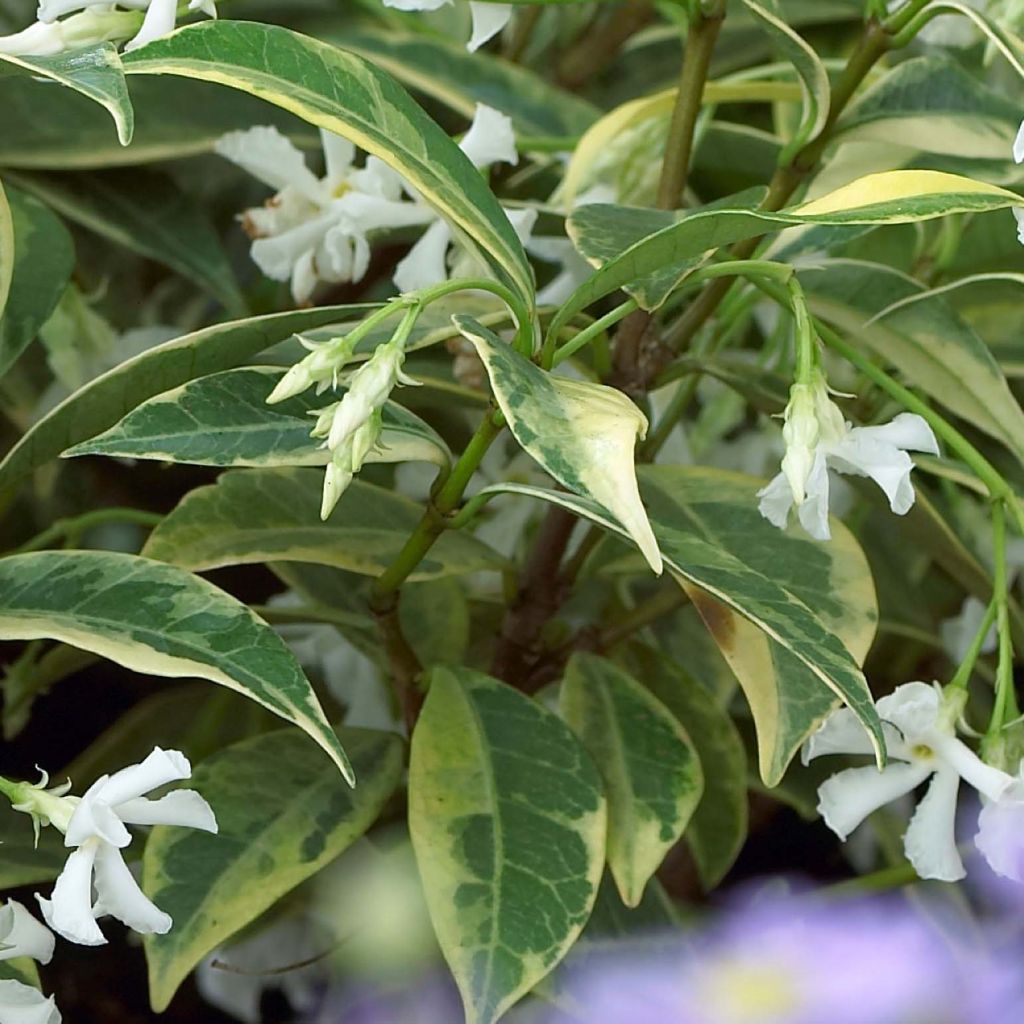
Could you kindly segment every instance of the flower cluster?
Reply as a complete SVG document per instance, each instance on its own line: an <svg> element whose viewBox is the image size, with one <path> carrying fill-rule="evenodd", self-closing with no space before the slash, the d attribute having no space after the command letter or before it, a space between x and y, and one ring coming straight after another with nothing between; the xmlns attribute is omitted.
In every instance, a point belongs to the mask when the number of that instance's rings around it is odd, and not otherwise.
<svg viewBox="0 0 1024 1024"><path fill-rule="evenodd" d="M847 768L828 778L819 789L819 810L828 826L843 840L872 812L930 780L928 789L913 815L903 840L906 856L920 877L955 882L966 874L954 833L959 786L962 779L980 794L983 801L975 843L995 873L1024 882L1024 782L982 760L956 736L956 722L963 709L963 693L958 690L951 693L921 682L906 683L875 704L882 721L890 763L880 772L873 766ZM829 754L869 754L871 745L864 728L848 708L835 711L809 739L803 751L804 762Z"/></svg>
<svg viewBox="0 0 1024 1024"><path fill-rule="evenodd" d="M467 50L475 51L500 32L510 20L513 12L513 4L468 1L472 22L471 37L467 44ZM444 6L452 4L455 0L383 0L383 5L404 11L435 11Z"/></svg>
<svg viewBox="0 0 1024 1024"><path fill-rule="evenodd" d="M278 192L262 207L250 209L241 214L242 225L253 240L251 254L256 265L271 279L290 282L295 303L308 303L318 283L359 282L368 271L371 237L374 232L423 226L427 230L395 269L394 280L399 289L406 292L441 282L448 277L452 231L439 215L386 164L370 155L362 167L355 166L356 150L351 142L331 132L321 131L326 173L320 179L309 169L301 152L273 127L262 126L225 135L215 146L217 152ZM518 159L511 122L504 114L479 103L472 124L459 146L474 165L481 171L498 162L516 163ZM506 211L521 236L528 236L536 216L535 210ZM454 260L452 270L464 273L468 256L462 254Z"/></svg>
<svg viewBox="0 0 1024 1024"><path fill-rule="evenodd" d="M888 425L853 428L830 397L822 372L816 370L810 383L794 383L786 409L783 432L786 448L780 473L759 493L761 514L777 527L786 528L791 508L796 505L800 524L814 539L829 540L829 469L845 474L869 477L884 491L893 512L904 516L913 505L915 494L909 478L914 465L906 450L938 454L938 445L930 427L922 417L908 413L898 414Z"/></svg>
<svg viewBox="0 0 1024 1024"><path fill-rule="evenodd" d="M106 41L120 42L128 39L126 49L134 49L174 31L178 16L178 0L118 0L117 4L104 0L40 0L37 15L37 21L19 33L0 38L0 52L16 55L50 55ZM215 18L217 14L215 0L189 0L188 12L201 12Z"/></svg>

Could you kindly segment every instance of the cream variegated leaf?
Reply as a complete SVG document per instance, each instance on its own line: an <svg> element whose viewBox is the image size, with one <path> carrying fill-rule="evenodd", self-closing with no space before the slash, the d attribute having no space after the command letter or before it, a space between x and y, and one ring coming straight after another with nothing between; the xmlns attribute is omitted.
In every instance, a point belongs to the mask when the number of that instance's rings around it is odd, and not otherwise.
<svg viewBox="0 0 1024 1024"><path fill-rule="evenodd" d="M461 332L475 346L486 367L497 402L519 444L553 477L571 492L594 501L611 516L634 541L655 573L662 572L662 558L637 487L634 459L635 440L646 435L647 421L641 411L622 393L610 387L547 374L473 319L461 316L454 319Z"/></svg>

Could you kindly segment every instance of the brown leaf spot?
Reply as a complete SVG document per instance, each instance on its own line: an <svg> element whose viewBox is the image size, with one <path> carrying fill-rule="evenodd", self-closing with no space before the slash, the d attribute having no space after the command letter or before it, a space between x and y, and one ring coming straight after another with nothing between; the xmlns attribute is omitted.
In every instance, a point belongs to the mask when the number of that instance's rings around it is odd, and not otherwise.
<svg viewBox="0 0 1024 1024"><path fill-rule="evenodd" d="M735 611L706 592L695 587L686 587L689 597L709 630L724 653L731 649L734 643L736 630Z"/></svg>

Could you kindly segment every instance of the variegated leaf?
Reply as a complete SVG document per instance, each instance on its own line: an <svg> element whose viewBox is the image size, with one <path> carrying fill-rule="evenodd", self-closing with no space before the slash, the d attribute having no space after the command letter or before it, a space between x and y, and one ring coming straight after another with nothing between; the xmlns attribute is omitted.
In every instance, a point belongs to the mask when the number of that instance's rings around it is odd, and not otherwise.
<svg viewBox="0 0 1024 1024"><path fill-rule="evenodd" d="M203 957L271 907L278 899L331 862L366 831L400 782L403 764L401 739L395 734L343 728L337 732L349 753L360 785L350 790L294 731L276 731L222 749L196 768L189 786L203 795L217 814L219 834L157 826L147 842L143 862L143 888L158 906L172 917L175 923L169 934L145 936L151 1002L157 1013L165 1009L182 981Z"/></svg>
<svg viewBox="0 0 1024 1024"><path fill-rule="evenodd" d="M607 860L624 904L629 907L639 906L647 883L669 851L682 835L700 801L705 783L696 747L677 718L663 704L631 676L605 658L579 652L569 661L560 691L561 713L591 754L603 777L608 801Z"/></svg>
<svg viewBox="0 0 1024 1024"><path fill-rule="evenodd" d="M0 640L56 639L109 659L137 672L172 678L204 678L244 694L307 732L330 756L350 782L355 782L346 755L296 659L278 635L240 602L208 582L178 568L133 555L93 551L45 551L0 559Z"/></svg>
<svg viewBox="0 0 1024 1024"><path fill-rule="evenodd" d="M486 328L467 316L454 318L462 334L474 344L487 369L496 400L519 444L565 488L600 505L636 543L654 572L661 573L662 559L637 488L634 464L635 442L646 434L647 419L627 397L613 388L545 373Z"/></svg>
<svg viewBox="0 0 1024 1024"><path fill-rule="evenodd" d="M603 866L606 813L600 778L585 750L565 724L543 707L504 684L469 669L438 668L431 673L427 699L413 735L409 787L410 830L430 912L440 945L462 993L468 1024L491 1024L555 967L582 931L594 903Z"/></svg>
<svg viewBox="0 0 1024 1024"><path fill-rule="evenodd" d="M271 406L265 402L283 372L277 367L246 367L203 377L144 402L108 431L63 453L65 457L92 455L121 456L171 462L230 467L291 466L323 466L330 460L322 441L310 437L316 411L344 397L345 388L318 397L312 390ZM366 462L426 461L444 466L451 458L446 444L430 426L400 405L389 400L382 409L382 434L377 447L368 455Z"/></svg>
<svg viewBox="0 0 1024 1024"><path fill-rule="evenodd" d="M196 571L237 564L296 561L340 568L366 575L377 576L392 563L423 514L420 505L385 489L356 480L349 487L329 519L322 523L319 515L323 476L318 470L296 468L234 469L221 475L216 484L193 489L151 534L143 552L146 556ZM503 567L505 559L480 541L462 532L451 531L442 536L409 579L421 580Z"/></svg>

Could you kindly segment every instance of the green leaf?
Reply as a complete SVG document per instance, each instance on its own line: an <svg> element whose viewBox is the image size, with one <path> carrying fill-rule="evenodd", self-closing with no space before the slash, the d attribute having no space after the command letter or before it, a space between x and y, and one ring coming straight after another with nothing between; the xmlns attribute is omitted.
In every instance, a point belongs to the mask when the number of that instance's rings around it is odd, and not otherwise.
<svg viewBox="0 0 1024 1024"><path fill-rule="evenodd" d="M143 889L174 920L174 928L166 935L147 935L145 941L152 1007L163 1012L183 980L204 957L301 883L340 855L373 823L401 779L403 742L397 735L342 727L337 734L349 753L360 784L350 791L293 730L277 731L224 748L197 767L189 785L207 799L218 818L218 835L163 826L154 829L147 843L143 860Z"/></svg>
<svg viewBox="0 0 1024 1024"><path fill-rule="evenodd" d="M185 28L126 55L123 63L128 74L168 74L216 82L250 93L347 138L397 171L467 240L501 280L532 308L533 275L516 233L484 179L458 147L395 81L364 59L277 26L233 21L205 21Z"/></svg>
<svg viewBox="0 0 1024 1024"><path fill-rule="evenodd" d="M315 421L312 414L344 395L346 389L317 397L312 390L272 406L265 402L283 372L277 367L247 367L205 376L146 401L106 432L65 452L63 456L105 455L224 467L323 466L330 460L322 441L309 437ZM447 445L428 424L396 403L388 401L383 408L383 428L379 446L367 456L367 462L425 461L445 466L451 459Z"/></svg>
<svg viewBox="0 0 1024 1024"><path fill-rule="evenodd" d="M814 50L786 22L769 11L757 0L743 0L744 4L784 57L792 63L801 81L804 93L804 107L800 125L786 150L793 152L820 132L826 123L830 106L831 92L828 74Z"/></svg>
<svg viewBox="0 0 1024 1024"><path fill-rule="evenodd" d="M131 142L133 131L133 111L129 97L120 56L112 43L102 43L94 46L49 56L0 54L0 59L32 75L44 77L78 92L105 108L114 120L119 141L125 147Z"/></svg>
<svg viewBox="0 0 1024 1024"><path fill-rule="evenodd" d="M38 989L41 985L37 967L34 961L26 957L0 962L0 980L9 980L18 982Z"/></svg>
<svg viewBox="0 0 1024 1024"><path fill-rule="evenodd" d="M882 76L876 83L862 93L844 114L836 136L844 142L886 142L927 152L939 152L968 158L1007 160L1020 119L1020 110L1011 99L987 87L955 60L943 54L935 54L902 62Z"/></svg>
<svg viewBox="0 0 1024 1024"><path fill-rule="evenodd" d="M623 670L597 655L576 653L569 662L560 691L560 712L591 754L603 777L608 801L607 860L623 901L629 907L638 907L647 884L671 847L680 839L701 797L705 783L697 751L682 725L660 701Z"/></svg>
<svg viewBox="0 0 1024 1024"><path fill-rule="evenodd" d="M57 639L109 659L137 672L172 678L193 677L207 679L243 694L301 728L325 750L350 782L353 778L348 761L297 661L277 634L244 605L207 581L171 566L132 555L93 551L48 551L0 558L0 640Z"/></svg>
<svg viewBox="0 0 1024 1024"><path fill-rule="evenodd" d="M12 212L2 180L0 178L0 319L2 319L9 295L15 263L15 242L14 225Z"/></svg>
<svg viewBox="0 0 1024 1024"><path fill-rule="evenodd" d="M198 572L223 566L274 561L299 561L340 568L366 575L379 576L393 561L420 519L422 509L416 503L392 492L358 480L349 486L331 517L323 523L319 516L323 474L310 468L236 469L221 474L216 484L193 489L149 536L144 555ZM416 581L503 567L503 558L473 537L454 530L443 535L410 578Z"/></svg>
<svg viewBox="0 0 1024 1024"><path fill-rule="evenodd" d="M14 180L61 215L109 241L169 267L212 294L231 314L244 314L247 307L213 226L193 196L186 195L169 176L152 170L135 168L69 175L37 173L17 175Z"/></svg>
<svg viewBox="0 0 1024 1024"><path fill-rule="evenodd" d="M0 271L0 299L4 294L3 281L7 279L6 301L0 303L0 375L6 373L33 339L54 310L68 283L75 261L74 244L65 226L48 208L36 199L8 186L3 214L9 210L10 218L2 217L0 224L0 257L5 262Z"/></svg>
<svg viewBox="0 0 1024 1024"><path fill-rule="evenodd" d="M865 224L876 225L910 223L956 213L980 212L1024 205L1024 201L1012 192L965 177L936 171L897 170L868 175L811 202L771 214L750 208L750 193L733 197L739 206L730 209L724 202L691 212L639 210L595 203L576 209L567 221L568 233L581 253L600 269L573 293L550 324L549 333L560 331L579 311L611 292L672 264L690 260L737 241L778 231L788 225L819 224ZM608 244L612 236L615 240L614 251Z"/></svg>
<svg viewBox="0 0 1024 1024"><path fill-rule="evenodd" d="M800 275L814 313L840 329L852 341L897 367L908 382L926 392L947 408L998 440L1024 462L1024 415L991 351L939 294L909 302L927 289L909 277L883 265L838 259Z"/></svg>
<svg viewBox="0 0 1024 1024"><path fill-rule="evenodd" d="M767 786L776 784L804 740L842 699L855 711L872 737L880 758L883 748L877 714L860 667L876 631L877 609L869 565L852 535L834 519L832 542L819 544L797 530L782 533L760 517L755 494L762 482L742 475L707 468L658 466L639 469L641 493L651 512L651 523L667 566L683 584L745 692L757 726L761 774ZM516 493L551 501L623 537L625 531L595 503L571 494L522 485L501 484L485 491Z"/></svg>
<svg viewBox="0 0 1024 1024"><path fill-rule="evenodd" d="M613 517L638 546L654 571L661 573L661 557L637 489L634 465L634 450L637 437L646 435L647 419L625 395L610 387L547 374L473 319L459 315L453 319L464 336L473 343L485 365L496 400L518 443L556 480L571 491L596 502Z"/></svg>
<svg viewBox="0 0 1024 1024"><path fill-rule="evenodd" d="M41 829L38 848L35 844L31 819L25 814L14 811L6 799L0 805L0 848L3 854L0 858L0 891L49 882L59 876L69 853L63 844L63 837L53 828Z"/></svg>
<svg viewBox="0 0 1024 1024"><path fill-rule="evenodd" d="M234 366L297 332L343 319L347 313L375 308L339 306L289 312L214 325L157 346L125 362L83 386L36 423L0 462L0 507L22 479L66 449L113 426L140 402L192 379Z"/></svg>
<svg viewBox="0 0 1024 1024"><path fill-rule="evenodd" d="M633 643L625 654L625 661L635 676L678 720L691 738L703 769L704 791L685 834L705 890L713 889L731 868L745 841L748 827L747 760L742 739L726 710L717 703L708 689L655 648Z"/></svg>
<svg viewBox="0 0 1024 1024"><path fill-rule="evenodd" d="M4 132L0 134L0 166L44 170L94 169L178 159L212 151L215 142L225 133L259 124L273 125L302 147L319 146L314 129L286 112L269 106L255 97L225 89L215 84L188 80L136 78L130 82L130 98L135 111L135 132L130 146L121 146L110 129L109 118L94 103L71 90L48 87L28 78L0 78L0 100L5 112Z"/></svg>
<svg viewBox="0 0 1024 1024"><path fill-rule="evenodd" d="M466 1009L467 1024L492 1024L558 963L581 932L596 897L603 864L606 816L600 778L586 753L566 725L540 705L503 684L470 669L433 671L427 698L412 739L409 791L410 830L431 916L443 952L459 986Z"/></svg>
<svg viewBox="0 0 1024 1024"><path fill-rule="evenodd" d="M477 103L484 103L510 116L517 133L534 136L572 136L584 132L599 116L600 110L585 100L550 84L523 66L495 59L489 54L467 52L464 46L452 41L389 29L386 33L369 29L346 29L335 41L343 48L363 56L401 81L408 88L422 92L471 119Z"/></svg>

